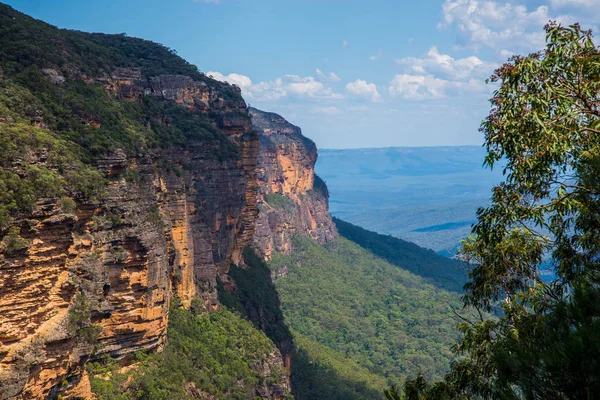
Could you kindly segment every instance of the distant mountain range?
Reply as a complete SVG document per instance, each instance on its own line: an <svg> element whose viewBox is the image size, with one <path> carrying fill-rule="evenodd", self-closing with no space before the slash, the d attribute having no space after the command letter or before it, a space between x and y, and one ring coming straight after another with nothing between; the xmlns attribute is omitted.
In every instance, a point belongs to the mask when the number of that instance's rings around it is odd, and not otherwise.
<svg viewBox="0 0 600 400"><path fill-rule="evenodd" d="M349 149L320 149L316 172L326 181L330 191L330 207L333 215L368 229L402 238L446 255L453 254L460 240L469 234L477 208L487 204L492 186L502 180L501 168L491 171L483 167L485 149L478 146L445 146L441 147L404 147Z"/></svg>

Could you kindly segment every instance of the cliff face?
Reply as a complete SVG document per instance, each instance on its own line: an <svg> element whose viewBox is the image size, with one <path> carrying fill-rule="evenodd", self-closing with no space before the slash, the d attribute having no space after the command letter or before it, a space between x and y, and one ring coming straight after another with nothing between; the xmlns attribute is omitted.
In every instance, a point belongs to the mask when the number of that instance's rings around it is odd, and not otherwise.
<svg viewBox="0 0 600 400"><path fill-rule="evenodd" d="M176 295L184 307L210 311L218 308L217 281L232 283L228 274L231 263L244 267L244 248L253 243L267 259L274 251L290 253L292 235L306 233L322 244L337 235L327 209L328 190L313 173L317 155L315 144L303 137L299 129L276 115L251 109L253 124L239 88L210 79L163 46L124 36L64 31L32 19L0 3L0 25L7 28L0 41L0 143L5 148L0 160L0 398L38 399L59 394L66 398L91 398L89 379L85 371L87 362L108 356L118 359L123 368L133 364L136 351L160 351L165 344L171 302ZM273 385L256 387L256 394L264 398L281 398L290 392L288 379L278 382L269 375L272 367L289 366L290 341L277 343L284 357L277 350L261 369Z"/></svg>
<svg viewBox="0 0 600 400"><path fill-rule="evenodd" d="M66 212L55 199L38 202L31 213L16 218L10 225L20 227L21 237L29 242L29 247L10 253L0 252L0 397L34 399L60 392L89 395L84 370L86 361L106 354L126 361L138 350L160 349L165 339L170 301L174 292L188 308L194 297L201 299L208 310L218 307L216 276L226 273L231 263L241 264L242 251L252 236L256 214L256 167L258 140L252 132L244 101L224 99L218 90L184 76L159 76L146 79L138 70L121 68L110 76L87 80L89 84L102 82L114 98L136 102L146 95L172 100L185 106L189 112L210 115L213 124L226 134L231 145L224 144L231 155L224 157L223 144L218 140L191 140L184 151L167 150L148 154L128 155L121 149L94 162L109 180L103 198L95 202L77 202L75 209ZM47 76L55 81L61 74L53 69ZM33 160L39 166L46 164L42 156Z"/></svg>
<svg viewBox="0 0 600 400"><path fill-rule="evenodd" d="M314 168L317 158L317 150L315 144L309 139L303 136L299 128L291 124L279 115L250 108L253 129L258 133L260 146L257 168L259 211L253 242L265 259L269 259L274 251L288 254L292 251L291 238L295 235L308 235L321 244L333 240L337 234L328 209L328 191L323 181L315 175Z"/></svg>

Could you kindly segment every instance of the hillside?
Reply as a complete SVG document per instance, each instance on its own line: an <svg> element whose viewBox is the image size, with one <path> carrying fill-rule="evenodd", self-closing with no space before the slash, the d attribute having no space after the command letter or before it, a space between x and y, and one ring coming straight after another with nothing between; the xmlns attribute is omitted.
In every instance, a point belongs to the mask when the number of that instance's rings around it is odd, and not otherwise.
<svg viewBox="0 0 600 400"><path fill-rule="evenodd" d="M382 376L402 379L422 370L431 375L441 377L447 369L452 356L449 345L458 338L454 326L456 322L450 311L450 307L460 308L460 298L458 294L435 288L420 277L388 263L348 240L341 238L322 246L299 236L294 242L295 250L290 256L278 255L268 262L276 277L274 283L279 294L285 321L292 330L345 356L357 360L372 373Z"/></svg>
<svg viewBox="0 0 600 400"><path fill-rule="evenodd" d="M232 267L229 275L237 289L233 294L220 286L220 303L245 315L280 347L282 353L291 355L291 382L296 398L309 400L342 399L367 400L384 398L381 388L415 375L421 370L429 377L441 377L448 369L453 356L449 346L458 336L455 326L457 322L449 307L461 308L460 294L442 289L424 278L388 262L353 242L341 237L325 244L319 244L306 235L292 239L294 250L288 255L277 253L266 263L254 251L247 249L244 254L247 268ZM452 262L425 249L419 249L449 263ZM340 229L342 235L347 226Z"/></svg>
<svg viewBox="0 0 600 400"><path fill-rule="evenodd" d="M466 266L457 261L440 256L431 250L420 247L413 243L402 240L389 235L382 235L351 224L338 218L333 218L340 235L353 242L388 262L414 274L421 276L428 283L447 290L461 293L467 277Z"/></svg>

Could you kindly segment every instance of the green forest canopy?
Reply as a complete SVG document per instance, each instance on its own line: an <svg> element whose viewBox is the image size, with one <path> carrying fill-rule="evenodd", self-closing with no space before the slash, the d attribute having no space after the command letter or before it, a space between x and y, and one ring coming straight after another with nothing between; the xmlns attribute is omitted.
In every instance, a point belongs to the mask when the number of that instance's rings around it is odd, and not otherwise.
<svg viewBox="0 0 600 400"><path fill-rule="evenodd" d="M268 263L271 269L288 268L287 276L275 280L286 322L291 329L304 337L336 351L345 357L356 360L372 373L384 377L405 378L423 370L431 377L441 377L447 371L452 355L449 347L457 338L456 321L449 307L460 307L459 295L430 285L423 278L390 264L343 237L323 246L306 237L299 237L294 240L294 251L292 255L277 255Z"/></svg>

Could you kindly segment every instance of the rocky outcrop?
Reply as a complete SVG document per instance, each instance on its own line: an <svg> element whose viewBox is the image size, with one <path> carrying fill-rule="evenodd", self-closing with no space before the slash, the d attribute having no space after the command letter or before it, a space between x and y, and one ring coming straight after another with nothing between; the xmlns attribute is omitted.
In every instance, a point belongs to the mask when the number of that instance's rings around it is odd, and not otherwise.
<svg viewBox="0 0 600 400"><path fill-rule="evenodd" d="M284 363L280 351L276 349L271 353L268 361L259 365L255 366L256 370L260 372L264 378L263 384L256 389L256 390L261 399L285 400L286 395L290 393L290 389L289 376L286 377Z"/></svg>
<svg viewBox="0 0 600 400"><path fill-rule="evenodd" d="M208 311L218 307L216 284L218 275L226 273L231 263L242 264L242 251L251 240L257 215L256 170L259 140L252 131L245 103L239 100L239 88L229 87L237 100L213 87L179 76L142 77L138 70L120 68L101 80L113 96L135 102L145 95L159 96L178 102L192 112L205 114L229 138L229 145L216 138L189 142L184 151L168 150L153 154L128 155L120 149L95 163L109 181L105 194L94 202L76 200L74 209L66 211L64 205L54 199L39 202L32 213L13 222L29 246L10 253L0 251L0 398L37 399L60 393L67 397L89 397L89 383L84 372L85 362L107 354L127 364L137 350L160 350L165 341L169 307L173 294L178 294L184 306L189 307L193 298L199 298ZM48 73L49 80L56 81L56 75Z"/></svg>
<svg viewBox="0 0 600 400"><path fill-rule="evenodd" d="M259 211L253 242L265 259L269 259L274 251L289 254L292 250L292 236L297 235L308 235L320 243L325 243L334 239L337 233L328 210L328 193L325 183L313 173L317 157L317 150L314 142L302 135L300 128L291 124L279 115L250 108L252 119L252 125L258 134L260 146L257 171L258 185Z"/></svg>
<svg viewBox="0 0 600 400"><path fill-rule="evenodd" d="M123 179L111 183L101 204L81 204L71 213L65 213L55 201L38 204L35 211L19 223L23 237L32 243L28 248L14 254L0 254L1 293L0 298L1 332L0 384L5 396L29 399L43 398L78 381L86 362L92 354L109 354L120 359L138 351L158 348L163 344L166 330L171 286L167 243L160 220L151 218L156 202L155 186L132 185Z"/></svg>

